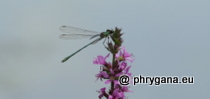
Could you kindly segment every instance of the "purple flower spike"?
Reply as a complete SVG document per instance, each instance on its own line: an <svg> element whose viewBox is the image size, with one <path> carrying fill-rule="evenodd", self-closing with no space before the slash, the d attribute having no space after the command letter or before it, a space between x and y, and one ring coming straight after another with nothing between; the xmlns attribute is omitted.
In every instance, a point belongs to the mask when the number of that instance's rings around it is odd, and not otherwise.
<svg viewBox="0 0 210 99"><path fill-rule="evenodd" d="M106 99L124 99L126 98L125 93L128 92L133 92L131 91L130 91L128 86L125 86L120 83L119 80L123 80L121 78L122 75L126 75L130 77L131 77L132 73L129 72L131 66L129 66L127 62L129 61L132 62L135 60L133 55L127 52L125 48L126 47L121 47L123 40L121 37L123 33L119 33L121 32L121 29L117 28L114 29L116 30L109 30L109 28L106 32L106 36L105 33L103 33L99 36L102 37L107 37L108 39L106 43L107 43L107 47L105 44L104 46L110 53L105 56L98 55L97 58L94 58L93 63L93 64L100 65L100 71L99 73L95 75L97 77L96 82L99 78L102 82L102 80L105 80L105 84L110 84L110 89L107 89L107 92L105 87L100 89L98 98L101 99L102 97ZM112 62L105 61L111 53L112 59ZM132 82L131 80L128 82Z"/></svg>

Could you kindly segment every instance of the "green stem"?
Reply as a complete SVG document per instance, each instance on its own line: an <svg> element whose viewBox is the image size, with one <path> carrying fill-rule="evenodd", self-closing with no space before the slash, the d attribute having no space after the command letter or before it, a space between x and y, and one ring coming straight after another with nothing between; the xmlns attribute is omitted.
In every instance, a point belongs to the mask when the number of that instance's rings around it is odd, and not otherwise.
<svg viewBox="0 0 210 99"><path fill-rule="evenodd" d="M115 56L116 53L113 53L113 54L112 67L112 68L116 68L114 67L115 65L115 58L116 54ZM114 90L114 82L111 82L111 89L113 93Z"/></svg>

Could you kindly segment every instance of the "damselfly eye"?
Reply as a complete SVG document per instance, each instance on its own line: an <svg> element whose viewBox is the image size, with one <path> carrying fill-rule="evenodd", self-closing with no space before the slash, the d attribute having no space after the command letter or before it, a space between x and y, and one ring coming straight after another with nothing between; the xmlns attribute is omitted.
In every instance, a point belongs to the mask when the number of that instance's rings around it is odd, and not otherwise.
<svg viewBox="0 0 210 99"><path fill-rule="evenodd" d="M106 31L110 33L113 33L113 31L108 29Z"/></svg>

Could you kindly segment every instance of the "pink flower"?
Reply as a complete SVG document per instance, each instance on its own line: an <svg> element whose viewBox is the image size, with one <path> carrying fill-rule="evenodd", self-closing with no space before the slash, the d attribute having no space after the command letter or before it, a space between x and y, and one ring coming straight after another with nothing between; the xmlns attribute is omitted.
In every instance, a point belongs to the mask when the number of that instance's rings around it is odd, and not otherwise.
<svg viewBox="0 0 210 99"><path fill-rule="evenodd" d="M133 75L130 73L129 72L131 66L128 66L127 68L127 63L124 61L120 63L119 68L121 71L125 71L123 73L128 75L129 76Z"/></svg>
<svg viewBox="0 0 210 99"><path fill-rule="evenodd" d="M122 86L122 87L121 91L124 92L132 92L134 91L130 91L128 87L129 86Z"/></svg>
<svg viewBox="0 0 210 99"><path fill-rule="evenodd" d="M122 72L118 73L115 73L111 68L110 72L112 76L111 75L109 79L105 81L105 84L110 84L108 83L114 82L115 85L120 83L118 82L119 81L115 79L123 74Z"/></svg>
<svg viewBox="0 0 210 99"><path fill-rule="evenodd" d="M98 96L99 98L100 99L106 94L105 90L106 90L105 86L104 88L101 88L100 91L97 91L101 94Z"/></svg>
<svg viewBox="0 0 210 99"><path fill-rule="evenodd" d="M119 68L120 70L124 70L127 66L127 63L124 61L120 63Z"/></svg>
<svg viewBox="0 0 210 99"><path fill-rule="evenodd" d="M107 64L106 59L107 58L109 57L109 53L108 55L104 57L100 55L92 62L95 64L99 64L103 65Z"/></svg>
<svg viewBox="0 0 210 99"><path fill-rule="evenodd" d="M123 92L119 92L121 91L117 88L118 89L115 89L111 95L109 95L108 99L120 99L118 98L123 99L125 98L123 97L125 97Z"/></svg>
<svg viewBox="0 0 210 99"><path fill-rule="evenodd" d="M125 47L122 47L122 48L119 54L116 54L116 58L120 59L121 60L127 60L131 62L132 62L136 59L133 59L133 55L127 52L126 51Z"/></svg>
<svg viewBox="0 0 210 99"><path fill-rule="evenodd" d="M102 78L109 78L109 76L106 71L100 71L100 72L101 73L97 74L96 75L98 81L99 77L102 82Z"/></svg>
<svg viewBox="0 0 210 99"><path fill-rule="evenodd" d="M130 77L132 74L133 73L129 73L130 67L132 66L128 66L125 70L125 74L129 75Z"/></svg>

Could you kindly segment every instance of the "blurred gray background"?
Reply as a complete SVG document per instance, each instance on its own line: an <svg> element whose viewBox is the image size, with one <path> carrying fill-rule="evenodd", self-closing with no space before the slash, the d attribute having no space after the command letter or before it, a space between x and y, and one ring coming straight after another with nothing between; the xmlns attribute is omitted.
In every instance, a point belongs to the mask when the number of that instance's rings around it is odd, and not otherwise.
<svg viewBox="0 0 210 99"><path fill-rule="evenodd" d="M210 0L44 0L0 0L0 91L0 99L91 99L98 99L98 94L96 91L105 86L109 86L100 81L95 82L96 78L95 75L99 72L100 66L92 64L92 60L99 55L105 56L109 52L102 46L102 41L85 49L64 63L60 63L63 58L71 54L91 41L87 39L79 40L63 40L58 38L62 33L59 29L60 26L67 25L101 32L110 29L117 27L122 28L124 42L123 44L129 52L134 54L136 60L128 65L133 65L130 71L135 76L141 74L144 76L194 76L195 84L173 84L157 86L150 86L146 84L140 84L136 86L131 86L130 90L135 92L126 94L131 99L209 99L210 95L209 77L210 51L210 5Z"/></svg>

